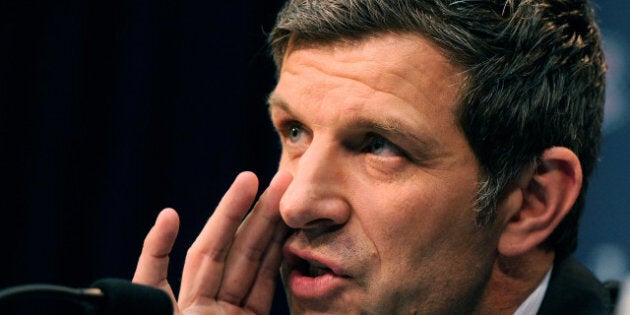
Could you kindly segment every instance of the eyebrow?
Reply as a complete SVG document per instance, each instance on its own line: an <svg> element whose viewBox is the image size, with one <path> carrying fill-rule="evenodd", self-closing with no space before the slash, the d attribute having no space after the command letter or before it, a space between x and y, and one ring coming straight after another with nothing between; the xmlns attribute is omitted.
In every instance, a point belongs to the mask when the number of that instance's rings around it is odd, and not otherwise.
<svg viewBox="0 0 630 315"><path fill-rule="evenodd" d="M300 120L301 117L291 109L291 106L279 95L274 92L271 92L267 100L269 118L273 116L272 110L275 108L282 110L290 116Z"/></svg>
<svg viewBox="0 0 630 315"><path fill-rule="evenodd" d="M274 92L271 92L267 99L267 104L269 113L271 114L271 110L275 107L277 107L281 109L289 114L293 116L295 116L293 112L287 102L280 96Z"/></svg>

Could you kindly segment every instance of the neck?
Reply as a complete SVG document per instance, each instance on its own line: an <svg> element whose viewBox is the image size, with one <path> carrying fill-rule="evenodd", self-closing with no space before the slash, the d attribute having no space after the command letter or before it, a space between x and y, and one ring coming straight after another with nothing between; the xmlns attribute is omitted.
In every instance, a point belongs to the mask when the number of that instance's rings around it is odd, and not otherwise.
<svg viewBox="0 0 630 315"><path fill-rule="evenodd" d="M516 310L541 282L553 263L555 254L541 249L533 249L533 250L517 257L507 257L499 255L495 261L492 273L484 294L478 307L474 313L477 314L513 314Z"/></svg>

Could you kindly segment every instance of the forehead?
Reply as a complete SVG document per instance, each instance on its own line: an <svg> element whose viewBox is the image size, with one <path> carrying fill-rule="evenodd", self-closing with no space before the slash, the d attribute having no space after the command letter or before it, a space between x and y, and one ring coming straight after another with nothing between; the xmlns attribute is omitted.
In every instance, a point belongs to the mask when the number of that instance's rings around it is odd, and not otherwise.
<svg viewBox="0 0 630 315"><path fill-rule="evenodd" d="M383 33L359 40L346 40L323 44L290 44L284 57L277 87L270 97L270 104L287 104L291 107L302 107L307 103L311 108L318 105L330 110L342 103L349 105L343 109L363 112L399 108L406 110L420 110L431 116L439 116L453 122L455 108L464 79L462 72L459 67L451 63L433 43L417 34L407 33ZM378 106L364 106L370 104Z"/></svg>
<svg viewBox="0 0 630 315"><path fill-rule="evenodd" d="M287 59L297 59L295 54L299 56L304 53L310 54L315 52L321 56L326 55L337 58L340 62L345 61L356 62L358 58L368 61L377 61L383 65L394 65L399 62L395 57L412 58L421 58L422 62L410 65L421 69L436 63L445 65L451 70L458 67L449 61L444 50L438 48L436 44L419 33L386 31L356 38L344 38L328 41L316 40L312 41L294 36L288 41L287 48L283 56L280 70L285 70L284 66ZM404 69L409 68L405 65Z"/></svg>

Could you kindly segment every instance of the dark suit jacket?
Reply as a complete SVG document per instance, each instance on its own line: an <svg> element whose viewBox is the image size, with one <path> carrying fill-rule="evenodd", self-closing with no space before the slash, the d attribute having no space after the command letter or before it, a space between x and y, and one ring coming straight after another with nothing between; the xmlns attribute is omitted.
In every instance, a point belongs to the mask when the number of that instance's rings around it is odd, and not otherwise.
<svg viewBox="0 0 630 315"><path fill-rule="evenodd" d="M568 314L575 315L580 314L589 315L612 314L615 301L611 301L611 298L615 298L616 294L615 288L606 286L595 278L593 274L576 260L573 258L568 258L554 264L554 267L546 293L537 315L549 315Z"/></svg>

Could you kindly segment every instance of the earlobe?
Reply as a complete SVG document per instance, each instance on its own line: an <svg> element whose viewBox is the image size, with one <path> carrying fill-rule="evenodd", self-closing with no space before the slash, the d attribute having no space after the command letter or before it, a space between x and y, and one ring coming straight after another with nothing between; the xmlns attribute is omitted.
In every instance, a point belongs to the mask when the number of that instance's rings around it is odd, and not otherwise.
<svg viewBox="0 0 630 315"><path fill-rule="evenodd" d="M543 153L535 170L524 176L524 180L510 192L501 204L499 211L504 211L507 215L504 229L500 237L498 247L500 254L509 257L521 255L533 249L543 242L553 231L571 209L580 192L582 184L582 169L578 158L574 152L564 147L553 147L548 149ZM520 205L514 202L514 196L510 203L510 197L516 194L521 196Z"/></svg>

